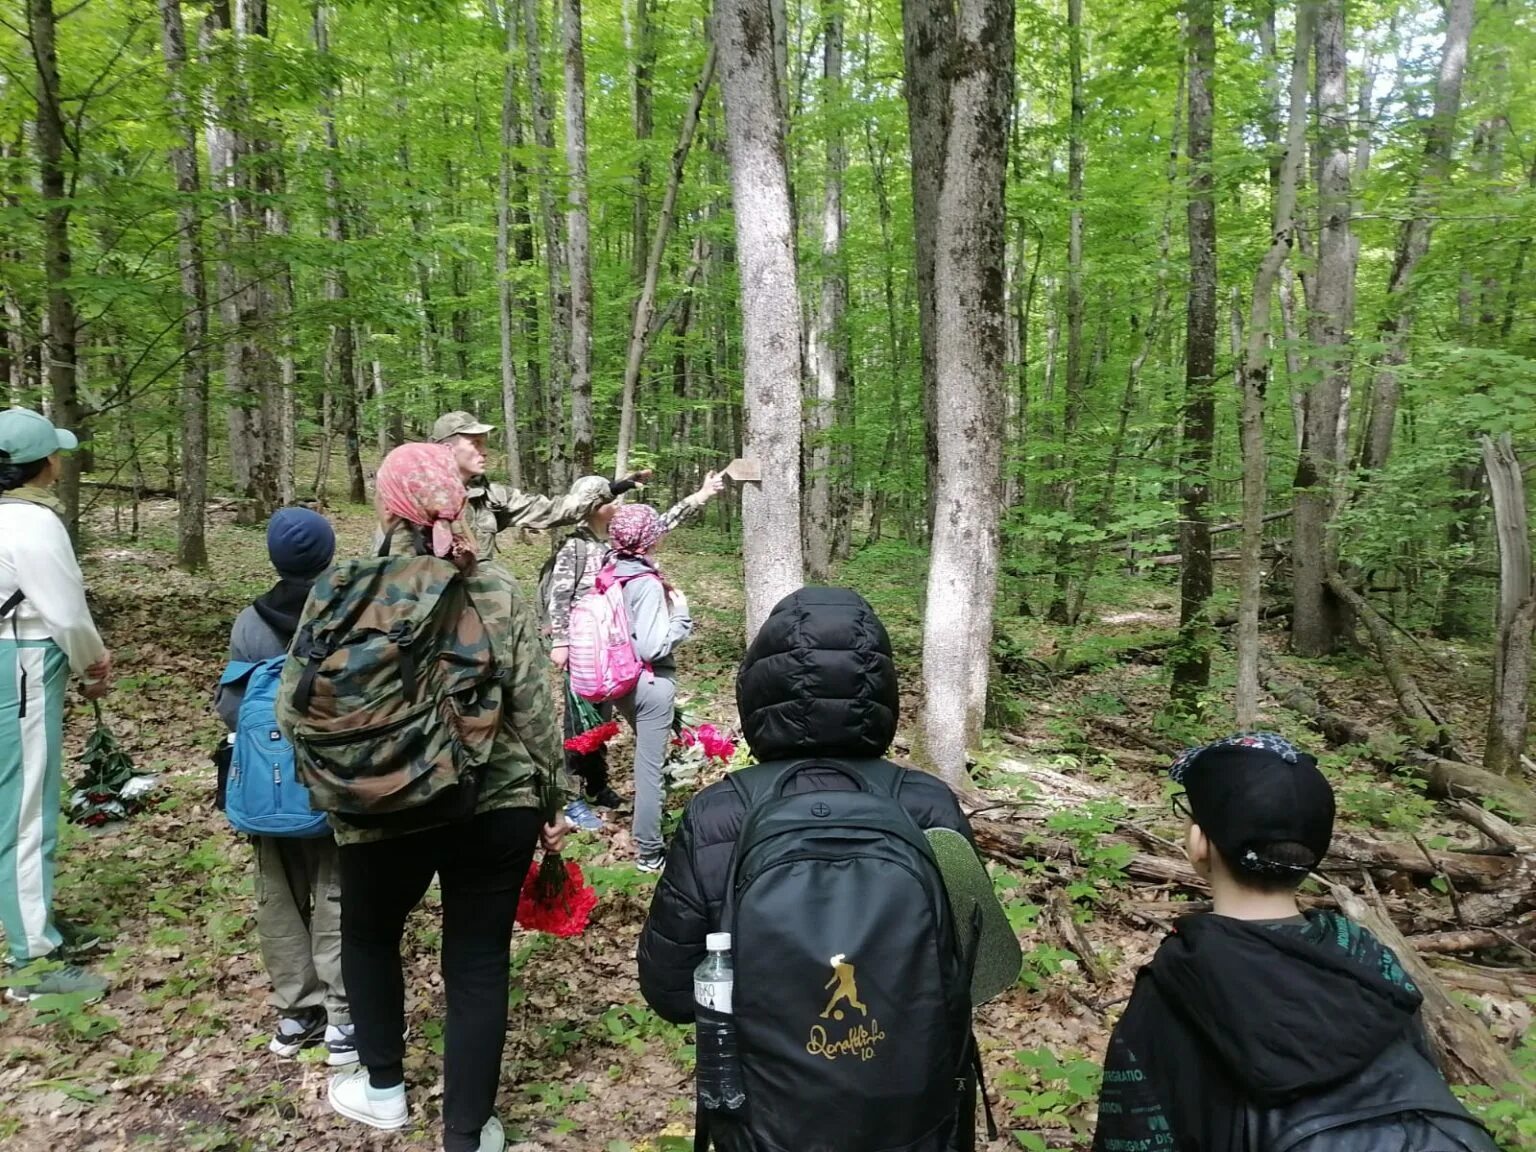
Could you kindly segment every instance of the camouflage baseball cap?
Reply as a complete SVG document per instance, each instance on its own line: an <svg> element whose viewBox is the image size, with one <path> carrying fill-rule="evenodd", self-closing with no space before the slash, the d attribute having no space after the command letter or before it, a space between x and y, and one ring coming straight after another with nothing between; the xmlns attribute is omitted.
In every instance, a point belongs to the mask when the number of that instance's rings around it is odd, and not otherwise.
<svg viewBox="0 0 1536 1152"><path fill-rule="evenodd" d="M442 415L434 424L432 430L432 440L440 443L458 435L476 436L490 434L496 427L482 422L471 413L463 411L454 411Z"/></svg>
<svg viewBox="0 0 1536 1152"><path fill-rule="evenodd" d="M581 509L580 515L584 517L613 500L611 480L606 476L591 475L579 478L573 483L568 494L577 500Z"/></svg>

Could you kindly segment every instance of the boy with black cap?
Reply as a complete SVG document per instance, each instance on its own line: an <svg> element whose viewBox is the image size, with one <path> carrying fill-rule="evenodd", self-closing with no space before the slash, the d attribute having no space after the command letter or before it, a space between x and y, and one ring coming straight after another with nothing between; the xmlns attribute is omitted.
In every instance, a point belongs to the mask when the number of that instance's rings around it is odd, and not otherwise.
<svg viewBox="0 0 1536 1152"><path fill-rule="evenodd" d="M1183 917L1142 972L1106 1055L1094 1152L1243 1152L1280 1147L1317 1152L1327 1149L1423 1149L1497 1152L1494 1143L1453 1097L1430 1057L1418 1012L1422 997L1392 952L1364 929L1331 910L1301 914L1295 891L1329 850L1335 811L1333 792L1314 759L1278 736L1262 733L1233 736L1182 754L1170 772L1186 791L1173 802L1187 820L1186 850L1193 867L1211 883L1214 912Z"/></svg>
<svg viewBox="0 0 1536 1152"><path fill-rule="evenodd" d="M263 960L273 987L270 1003L278 1010L278 1023L268 1049L277 1056L294 1057L305 1047L325 1042L330 1066L354 1065L358 1059L340 960L340 883L337 845L331 836L292 838L252 835L251 841L256 864L257 933ZM335 547L335 533L324 516L300 506L277 510L268 524L267 548L279 582L240 613L232 627L229 660L252 663L286 653L315 579L331 565ZM214 707L231 732L235 731L244 694L244 681L219 685Z"/></svg>

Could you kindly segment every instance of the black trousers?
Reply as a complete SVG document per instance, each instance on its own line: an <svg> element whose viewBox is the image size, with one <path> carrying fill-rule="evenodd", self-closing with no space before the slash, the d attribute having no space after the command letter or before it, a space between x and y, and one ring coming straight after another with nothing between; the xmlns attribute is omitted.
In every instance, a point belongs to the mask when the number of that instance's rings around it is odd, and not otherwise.
<svg viewBox="0 0 1536 1152"><path fill-rule="evenodd" d="M404 992L400 948L406 919L425 893L435 873L440 879L443 918L441 967L447 1000L443 1107L445 1152L473 1152L478 1146L480 1130L493 1113L508 1016L509 946L520 892L536 846L542 820L537 810L522 808L485 813L462 822L386 840L343 846L340 850L342 897L342 971L350 999L359 1057L376 1089L403 1083Z"/></svg>

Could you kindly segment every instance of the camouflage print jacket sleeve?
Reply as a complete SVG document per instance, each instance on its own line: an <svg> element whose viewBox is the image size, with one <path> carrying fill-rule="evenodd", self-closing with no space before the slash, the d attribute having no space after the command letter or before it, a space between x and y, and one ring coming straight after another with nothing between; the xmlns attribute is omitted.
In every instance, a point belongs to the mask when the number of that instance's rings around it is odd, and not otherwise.
<svg viewBox="0 0 1536 1152"><path fill-rule="evenodd" d="M607 553L607 546L582 532L567 539L555 557L550 579L547 602L544 607L551 647L559 647L567 642L572 605L592 588Z"/></svg>
<svg viewBox="0 0 1536 1152"><path fill-rule="evenodd" d="M686 497L665 511L660 518L663 530L669 532L679 527L702 512L708 502L708 498L695 493Z"/></svg>
<svg viewBox="0 0 1536 1152"><path fill-rule="evenodd" d="M572 492L553 497L527 493L498 484L488 484L486 490L487 505L493 513L498 531L514 526L532 529L546 529L575 523L583 519L593 510L595 505L589 496Z"/></svg>
<svg viewBox="0 0 1536 1152"><path fill-rule="evenodd" d="M562 741L545 670L548 662L538 637L538 624L531 605L524 599L515 582L494 566L480 566L472 580L475 600L495 641L497 663L505 672L502 725L477 811L526 804L529 785L556 780L563 760Z"/></svg>

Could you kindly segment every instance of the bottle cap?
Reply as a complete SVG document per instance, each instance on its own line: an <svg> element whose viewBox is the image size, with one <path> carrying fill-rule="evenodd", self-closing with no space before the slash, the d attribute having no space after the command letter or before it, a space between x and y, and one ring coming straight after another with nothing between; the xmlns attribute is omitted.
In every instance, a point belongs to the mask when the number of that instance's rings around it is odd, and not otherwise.
<svg viewBox="0 0 1536 1152"><path fill-rule="evenodd" d="M707 950L711 952L727 952L731 950L732 937L730 932L717 932L707 934L706 941Z"/></svg>

